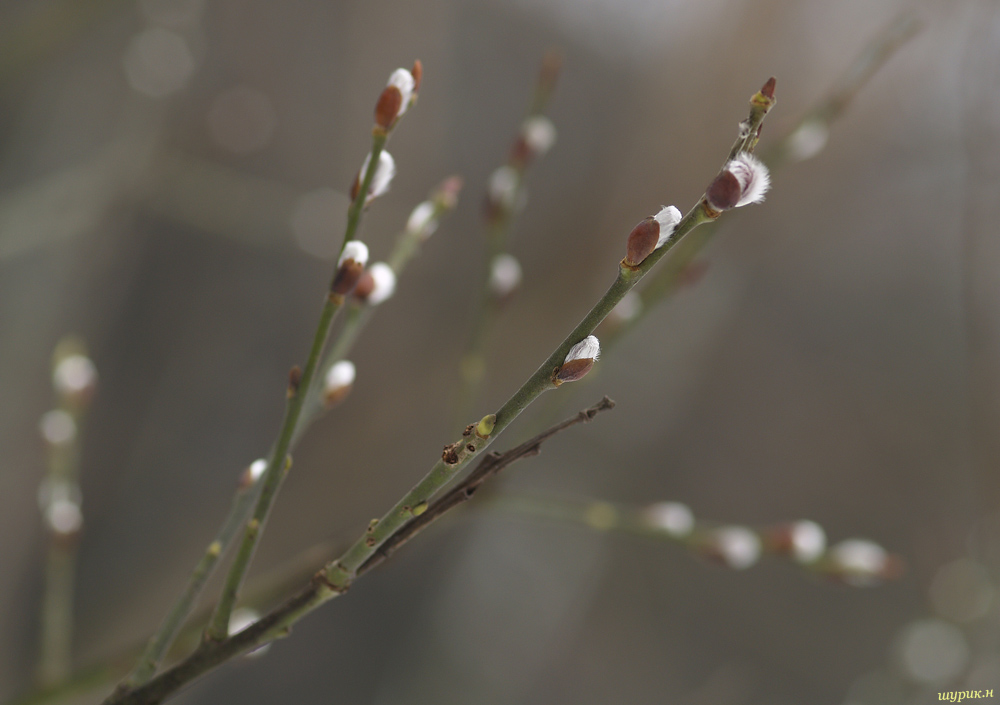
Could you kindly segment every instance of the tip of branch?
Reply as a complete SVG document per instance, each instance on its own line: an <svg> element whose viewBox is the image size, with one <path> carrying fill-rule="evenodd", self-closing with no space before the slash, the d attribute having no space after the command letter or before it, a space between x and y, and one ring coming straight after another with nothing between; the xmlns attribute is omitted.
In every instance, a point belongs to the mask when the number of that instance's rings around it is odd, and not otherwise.
<svg viewBox="0 0 1000 705"><path fill-rule="evenodd" d="M770 77L760 90L761 94L770 99L774 99L775 95L776 79L775 77Z"/></svg>

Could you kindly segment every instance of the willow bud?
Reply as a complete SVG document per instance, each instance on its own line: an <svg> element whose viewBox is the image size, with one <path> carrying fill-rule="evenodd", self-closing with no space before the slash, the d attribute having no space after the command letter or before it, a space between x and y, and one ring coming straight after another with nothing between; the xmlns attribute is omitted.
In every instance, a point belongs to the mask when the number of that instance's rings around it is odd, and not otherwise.
<svg viewBox="0 0 1000 705"><path fill-rule="evenodd" d="M555 372L553 378L554 385L558 386L565 382L577 381L585 376L592 368L599 355L600 347L597 337L590 335L570 348L563 364Z"/></svg>

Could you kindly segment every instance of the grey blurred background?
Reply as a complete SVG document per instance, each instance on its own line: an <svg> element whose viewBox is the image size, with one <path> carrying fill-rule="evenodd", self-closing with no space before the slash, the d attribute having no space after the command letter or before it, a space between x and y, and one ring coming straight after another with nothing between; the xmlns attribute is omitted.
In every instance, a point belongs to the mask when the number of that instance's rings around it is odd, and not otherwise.
<svg viewBox="0 0 1000 705"><path fill-rule="evenodd" d="M479 209L486 177L501 161L523 115L539 61L547 48L560 47L565 67L549 112L560 133L555 148L528 176L528 204L511 237L525 280L490 339L490 367L479 413L494 409L536 367L612 281L630 227L665 203L690 208L720 165L752 93L775 74L779 102L765 126L762 149L824 95L863 47L903 9L915 9L925 27L860 92L819 156L781 171L765 204L726 214L704 278L647 317L644 325L598 363L598 378L561 391L566 413L611 395L618 409L551 442L540 457L512 468L501 490L637 503L670 498L688 503L699 518L759 525L806 517L824 525L831 540L867 536L906 558L904 578L870 590L835 587L773 558L746 572L725 571L674 546L471 508L428 533L257 660L229 664L179 696L181 703L668 703L730 705L931 702L944 690L1000 688L1000 632L995 605L967 620L954 619L929 597L942 568L966 557L988 572L975 597L990 601L1000 569L1000 275L1000 8L994 0L811 2L791 0L551 0L485 1L4 0L0 13L0 699L30 688L45 537L34 497L46 462L37 420L52 404L49 355L64 333L84 336L100 373L100 388L86 423L81 470L86 528L80 551L75 658L81 666L109 659L152 632L223 517L237 477L248 462L265 453L279 425L287 368L303 360L342 230L346 191L368 148L372 106L390 71L420 58L426 71L418 105L402 120L389 146L400 170L390 193L371 208L362 231L376 259L384 256L413 206L449 173L466 179L460 205L402 278L398 296L382 306L354 353L359 375L352 395L305 438L273 514L252 574L262 575L318 541L347 540L412 486L452 438L457 368L484 247ZM938 682L914 666L912 634L930 624L949 638L923 639L921 659L959 664ZM527 413L494 447L508 448L538 428L539 413Z"/></svg>

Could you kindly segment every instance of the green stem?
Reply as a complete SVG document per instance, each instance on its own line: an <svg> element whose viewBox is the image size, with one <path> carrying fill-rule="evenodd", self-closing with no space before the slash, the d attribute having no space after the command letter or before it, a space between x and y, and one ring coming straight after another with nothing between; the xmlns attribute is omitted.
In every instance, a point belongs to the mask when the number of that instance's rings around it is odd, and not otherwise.
<svg viewBox="0 0 1000 705"><path fill-rule="evenodd" d="M246 525L243 538L226 579L220 599L205 632L206 641L223 641L228 635L228 626L231 615L275 497L290 463L288 452L293 440L297 440L296 430L305 401L311 388L323 349L329 336L333 321L343 304L343 296L330 293L324 302L306 364L294 389L290 388L284 421L263 478L260 493L251 518ZM372 181L377 170L379 157L387 141L387 133L376 127L373 131L371 154L357 193L348 210L347 223L340 252L356 235Z"/></svg>
<svg viewBox="0 0 1000 705"><path fill-rule="evenodd" d="M254 505L260 482L242 483L234 498L228 515L214 540L210 543L191 576L186 587L144 649L137 664L124 682L123 687L132 689L148 681L154 674L190 613L226 547L232 542Z"/></svg>
<svg viewBox="0 0 1000 705"><path fill-rule="evenodd" d="M288 452L303 405L317 368L335 316L342 306L343 296L332 294L326 298L319 319L307 361L298 384L290 388L284 421L262 481L260 493L250 521L246 525L243 538L226 579L222 594L205 633L207 640L220 641L226 638L231 614L266 522L269 512L290 462Z"/></svg>
<svg viewBox="0 0 1000 705"><path fill-rule="evenodd" d="M294 432L291 443L293 448L305 433L325 410L322 391L326 373L332 365L346 357L359 335L370 315L370 307L355 302L349 305L344 325L330 350L326 355L313 382L308 389L302 414Z"/></svg>
<svg viewBox="0 0 1000 705"><path fill-rule="evenodd" d="M38 671L38 682L44 686L55 686L62 682L71 672L71 651L73 627L73 600L75 580L76 551L70 542L56 538L51 543L46 561L45 584L42 607L41 656Z"/></svg>
<svg viewBox="0 0 1000 705"><path fill-rule="evenodd" d="M355 239L362 215L367 203L367 196L376 172L380 155L386 144L388 136L386 132L377 127L373 130L371 154L367 168L362 178L358 192L348 209L347 222L343 241L337 255L341 254L348 241Z"/></svg>

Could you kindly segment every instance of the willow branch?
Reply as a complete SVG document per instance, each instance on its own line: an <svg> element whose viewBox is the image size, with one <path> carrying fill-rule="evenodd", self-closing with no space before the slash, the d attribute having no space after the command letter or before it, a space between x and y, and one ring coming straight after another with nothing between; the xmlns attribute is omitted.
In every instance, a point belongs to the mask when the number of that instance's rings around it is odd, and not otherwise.
<svg viewBox="0 0 1000 705"><path fill-rule="evenodd" d="M321 604L346 591L357 576L360 569L397 533L414 518L425 512L432 497L455 477L460 470L492 443L521 412L542 393L559 385L556 375L563 366L570 349L588 337L619 302L677 243L683 243L685 236L698 226L722 214L711 206L705 195L676 225L670 238L662 245L645 254L641 262L628 264L628 257L619 264L618 275L606 293L567 337L498 411L469 426L461 438L445 447L441 458L421 481L379 520L369 525L368 529L346 552L315 575L309 587L251 627L231 637L209 638L187 659L140 688L107 703L158 703L190 680L235 656L288 633L291 625ZM740 134L726 160L741 152L750 152L755 148L764 118L774 104L774 79L770 79L761 90L751 97L749 117L740 125ZM732 174L720 172L713 185L726 174L732 179Z"/></svg>
<svg viewBox="0 0 1000 705"><path fill-rule="evenodd" d="M875 37L853 61L844 75L819 103L805 113L774 147L765 151L763 159L773 170L793 161L799 161L814 156L825 146L831 125L842 116L857 94L871 78L921 27L914 11L906 11ZM602 333L602 341L607 350L637 326L652 309L700 274L694 262L704 250L718 229L718 224L711 223L686 239L663 268L650 278L638 292L639 303L634 314L625 320L616 320L614 326Z"/></svg>

